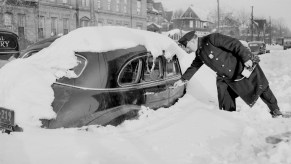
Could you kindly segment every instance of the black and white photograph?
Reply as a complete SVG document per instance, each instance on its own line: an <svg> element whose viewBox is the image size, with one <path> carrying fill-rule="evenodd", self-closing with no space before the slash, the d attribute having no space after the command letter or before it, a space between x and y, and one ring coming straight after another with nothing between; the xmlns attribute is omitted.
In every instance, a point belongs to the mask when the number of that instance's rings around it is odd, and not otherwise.
<svg viewBox="0 0 291 164"><path fill-rule="evenodd" d="M291 164L291 0L286 0L0 0L0 164Z"/></svg>

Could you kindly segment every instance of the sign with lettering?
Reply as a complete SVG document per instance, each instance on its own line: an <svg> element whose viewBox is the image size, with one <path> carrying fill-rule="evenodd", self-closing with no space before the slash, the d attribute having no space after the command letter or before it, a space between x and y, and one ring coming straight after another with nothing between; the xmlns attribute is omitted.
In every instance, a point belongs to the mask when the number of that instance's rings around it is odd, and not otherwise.
<svg viewBox="0 0 291 164"><path fill-rule="evenodd" d="M16 37L13 35L11 35L7 33L0 33L0 50L14 50L18 48L18 42L17 37Z"/></svg>

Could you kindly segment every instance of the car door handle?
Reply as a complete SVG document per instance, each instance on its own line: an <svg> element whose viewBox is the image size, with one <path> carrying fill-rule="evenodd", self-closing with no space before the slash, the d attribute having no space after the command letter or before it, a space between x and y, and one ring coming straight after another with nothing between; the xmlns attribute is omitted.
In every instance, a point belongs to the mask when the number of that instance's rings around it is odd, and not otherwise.
<svg viewBox="0 0 291 164"><path fill-rule="evenodd" d="M155 93L153 92L145 92L145 95L153 95Z"/></svg>

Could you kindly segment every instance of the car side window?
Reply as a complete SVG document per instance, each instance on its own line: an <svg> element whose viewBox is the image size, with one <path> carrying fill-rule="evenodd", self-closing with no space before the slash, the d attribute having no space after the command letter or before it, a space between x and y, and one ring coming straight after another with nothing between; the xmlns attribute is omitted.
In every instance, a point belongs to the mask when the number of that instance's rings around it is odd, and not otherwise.
<svg viewBox="0 0 291 164"><path fill-rule="evenodd" d="M169 77L178 75L182 74L180 72L179 65L178 61L176 57L175 57L171 60L167 60L166 65L166 76Z"/></svg>
<svg viewBox="0 0 291 164"><path fill-rule="evenodd" d="M163 73L162 58L158 57L157 58L153 58L153 56L149 55L145 57L145 66L143 68L143 75L142 80L146 82L158 80L163 79Z"/></svg>
<svg viewBox="0 0 291 164"><path fill-rule="evenodd" d="M85 68L87 63L87 59L84 57L80 55L76 55L77 59L78 65L71 69L77 76L78 77L81 75Z"/></svg>
<svg viewBox="0 0 291 164"><path fill-rule="evenodd" d="M130 61L122 70L119 76L119 84L121 85L125 85L134 83L138 83L142 65L142 60L140 59L137 59Z"/></svg>

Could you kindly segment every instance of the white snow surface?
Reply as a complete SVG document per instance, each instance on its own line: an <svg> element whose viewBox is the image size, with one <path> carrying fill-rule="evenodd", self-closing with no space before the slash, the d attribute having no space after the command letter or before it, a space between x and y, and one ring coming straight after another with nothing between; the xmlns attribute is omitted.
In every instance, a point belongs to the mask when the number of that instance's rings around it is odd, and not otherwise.
<svg viewBox="0 0 291 164"><path fill-rule="evenodd" d="M238 112L227 112L218 109L215 81L215 73L203 66L189 82L186 95L170 108L161 108L155 111L144 107L138 119L126 121L118 127L108 126L104 127L96 126L89 126L80 128L58 129L49 130L40 128L36 126L28 126L24 132L16 132L9 135L0 133L0 164L44 164L59 163L82 164L112 164L116 163L123 164L244 164L248 163L257 164L291 164L291 142L282 142L276 145L272 145L265 142L265 137L291 130L291 119L283 118L274 119L269 115L267 106L260 100L250 109L241 99L237 99ZM1 81L1 98L12 96L21 97L13 94L17 91L9 92L16 87L21 91L26 91L20 87L30 88L39 87L34 80L40 81L45 89L54 79L53 73L41 73L51 71L50 67L44 68L29 60L15 60L0 69ZM272 53L261 55L261 65L270 83L270 87L276 96L283 111L291 111L291 69L289 62L291 58L291 50L282 50L268 46ZM192 61L195 54L184 54L180 56L180 63L185 69ZM3 72L9 72L14 75L6 79L11 79L16 75L15 82L11 81L10 88L2 90L4 75L9 76ZM36 89L30 93L38 93L48 97L52 94L48 88L40 91ZM60 66L52 61L50 66ZM38 97L29 97L33 100L38 101ZM28 117L26 121L32 122L33 118ZM55 47L64 47L57 42ZM74 65L74 59L72 65L62 68L66 69ZM42 102L42 107L48 102ZM26 104L31 106L39 104ZM34 78L26 81L26 78ZM32 75L25 72L29 71Z"/></svg>

